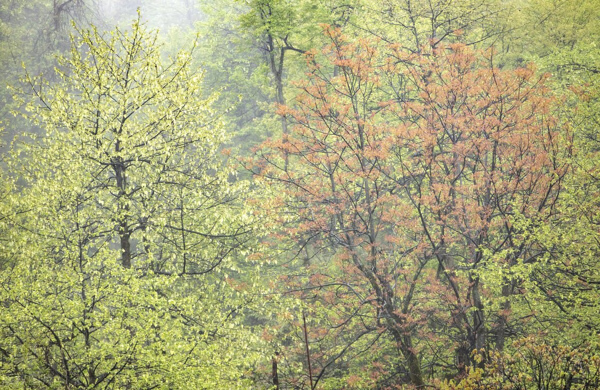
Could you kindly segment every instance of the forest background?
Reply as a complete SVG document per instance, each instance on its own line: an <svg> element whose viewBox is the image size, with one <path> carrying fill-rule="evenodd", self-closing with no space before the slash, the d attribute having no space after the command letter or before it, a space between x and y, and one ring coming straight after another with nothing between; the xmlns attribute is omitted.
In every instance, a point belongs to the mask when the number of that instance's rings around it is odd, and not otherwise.
<svg viewBox="0 0 600 390"><path fill-rule="evenodd" d="M596 0L146 0L6 0L0 4L0 388L7 389L595 389L600 388L600 136L600 2Z"/></svg>

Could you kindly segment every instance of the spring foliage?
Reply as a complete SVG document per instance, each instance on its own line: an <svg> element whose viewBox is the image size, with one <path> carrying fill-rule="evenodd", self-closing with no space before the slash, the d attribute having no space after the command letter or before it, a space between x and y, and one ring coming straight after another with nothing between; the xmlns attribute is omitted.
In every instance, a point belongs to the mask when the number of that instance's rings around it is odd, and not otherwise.
<svg viewBox="0 0 600 390"><path fill-rule="evenodd" d="M131 1L14 0L0 7L0 58L3 80L15 80L21 70L11 64L29 58L28 71L57 68L43 76L26 75L20 87L0 93L4 113L16 108L18 119L1 118L6 140L18 137L2 149L0 164L0 388L209 389L250 388L293 389L594 389L600 386L599 333L600 284L599 139L598 0L215 0L142 3L145 16L165 13L163 20L147 23L170 30L161 36L138 19L127 29L83 28L87 16L103 27L109 14L134 17ZM67 20L77 21L68 49Z"/></svg>
<svg viewBox="0 0 600 390"><path fill-rule="evenodd" d="M109 388L190 388L243 387L243 373L255 355L250 346L254 340L233 314L246 305L247 297L226 283L234 255L245 250L252 222L240 199L247 185L232 179L232 171L218 150L226 135L210 109L211 99L200 99L201 75L191 71L189 53L182 52L164 66L155 34L136 21L128 31L117 30L103 35L94 30L76 30L69 56L60 58L58 71L61 82L51 85L42 80L29 79L34 96L27 103L27 116L44 130L46 134L17 148L11 162L22 181L12 197L14 212L7 217L15 236L3 243L2 275L0 297L3 307L0 322L2 363L0 381L5 388ZM240 348L248 350L243 356L237 353Z"/></svg>

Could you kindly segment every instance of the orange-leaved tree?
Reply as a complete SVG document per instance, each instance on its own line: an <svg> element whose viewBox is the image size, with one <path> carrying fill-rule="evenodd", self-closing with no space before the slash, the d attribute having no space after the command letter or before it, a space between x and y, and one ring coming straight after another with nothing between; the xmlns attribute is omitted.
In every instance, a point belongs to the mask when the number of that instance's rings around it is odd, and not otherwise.
<svg viewBox="0 0 600 390"><path fill-rule="evenodd" d="M567 166L562 159L568 152L568 142L551 110L555 101L544 85L545 76L537 77L533 69L498 70L490 57L461 45L422 50L419 54L370 40L351 42L337 29L325 28L331 43L320 52L307 55L309 70L293 107L279 107L279 112L294 124L289 135L268 141L260 148L255 173L275 188L279 235L295 243L304 260L295 277L284 278L316 309L327 307L329 319L319 323L312 341L324 342L325 335L348 345L322 353L317 379L354 345L375 346L380 336L391 340L404 364L397 371L368 376L370 381L411 383L418 388L425 386L426 372L456 374L472 363L471 350L503 345L509 318L508 300L493 312L486 309L486 299L518 292L519 276L500 271L496 279L486 277L493 268L504 270L524 261L535 261L536 246L523 238L528 235L513 220L515 216L543 221L553 210ZM374 334L368 343L357 341Z"/></svg>
<svg viewBox="0 0 600 390"><path fill-rule="evenodd" d="M426 244L419 256L433 262L437 268L436 282L443 293L429 298L445 308L444 315L430 317L428 331L436 329L450 335L455 347L455 357L460 370L474 362L470 356L473 350L487 349L493 343L497 349L503 349L506 335L511 333L509 297L519 291L519 283L527 275L519 274L519 264L534 262L544 252L534 241L527 239L531 230L548 220L554 213L564 177L568 172L571 147L570 133L555 114L557 101L544 84L547 75L537 76L533 67L502 71L493 65L493 52L475 53L465 46L458 45L433 49L423 55L408 54L400 48L393 48L393 64L403 64L392 69L402 82L392 90L400 91L388 105L397 125L389 136L391 169L388 176L396 182L414 216L400 223L415 223Z"/></svg>

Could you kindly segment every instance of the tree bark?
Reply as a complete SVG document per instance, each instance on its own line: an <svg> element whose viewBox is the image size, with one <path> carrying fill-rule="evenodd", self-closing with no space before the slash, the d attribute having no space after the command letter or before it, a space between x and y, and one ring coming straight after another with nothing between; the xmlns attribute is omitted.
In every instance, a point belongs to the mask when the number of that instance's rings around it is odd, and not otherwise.
<svg viewBox="0 0 600 390"><path fill-rule="evenodd" d="M395 341L398 345L406 361L408 371L411 382L417 389L421 389L425 387L425 385L422 374L419 360L414 350L411 337L404 334L395 327L391 331Z"/></svg>
<svg viewBox="0 0 600 390"><path fill-rule="evenodd" d="M129 206L127 203L121 204L120 202L127 197L127 181L125 172L126 168L121 158L116 158L112 163L115 173L115 177L118 190L119 213L118 220L118 232L120 240L121 256L121 261L124 268L131 268L131 244L130 240L132 231L131 230L128 222ZM115 151L118 153L121 149L120 141L118 139L115 146Z"/></svg>

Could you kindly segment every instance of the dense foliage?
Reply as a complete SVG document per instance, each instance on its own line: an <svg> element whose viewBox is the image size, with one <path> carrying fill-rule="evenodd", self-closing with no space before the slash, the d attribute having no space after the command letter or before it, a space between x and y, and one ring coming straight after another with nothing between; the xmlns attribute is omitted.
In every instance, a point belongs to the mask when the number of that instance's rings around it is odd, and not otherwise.
<svg viewBox="0 0 600 390"><path fill-rule="evenodd" d="M331 0L192 0L132 2L117 0L11 1L0 4L1 114L0 179L0 387L8 389L538 389L595 389L600 387L600 135L600 51L600 2L596 0Z"/></svg>

